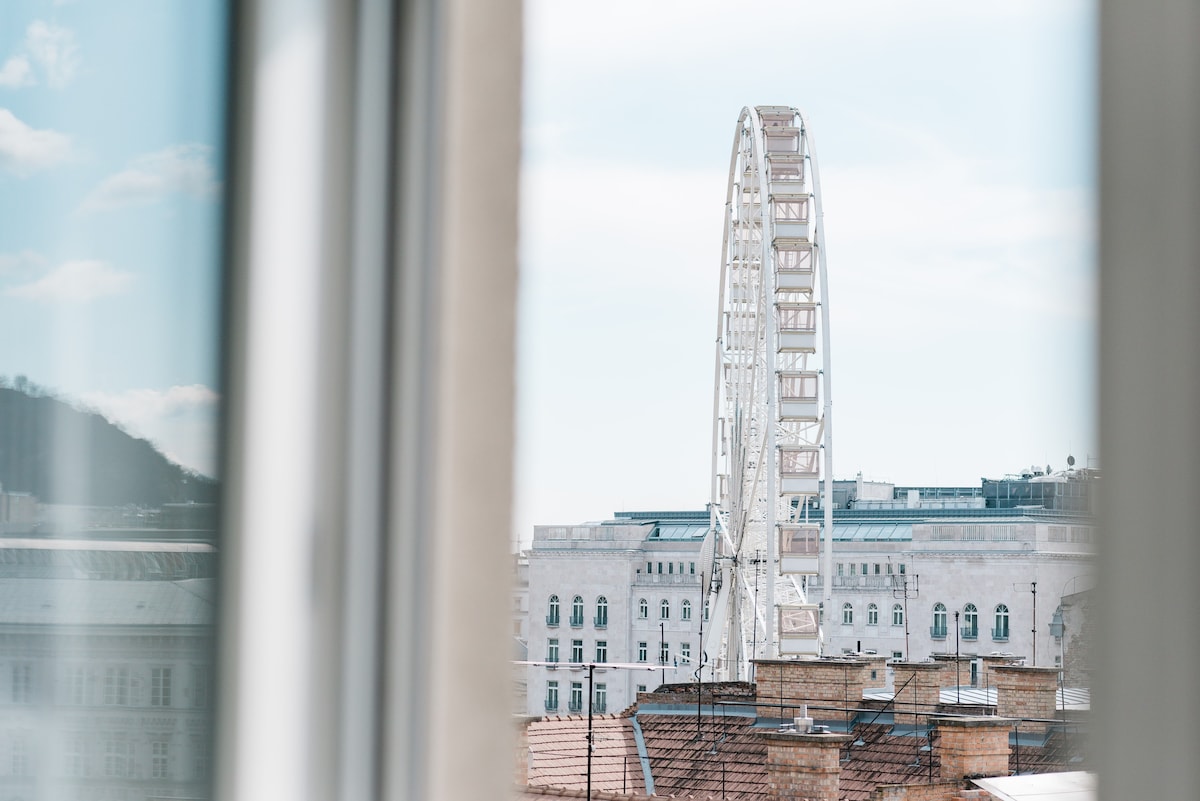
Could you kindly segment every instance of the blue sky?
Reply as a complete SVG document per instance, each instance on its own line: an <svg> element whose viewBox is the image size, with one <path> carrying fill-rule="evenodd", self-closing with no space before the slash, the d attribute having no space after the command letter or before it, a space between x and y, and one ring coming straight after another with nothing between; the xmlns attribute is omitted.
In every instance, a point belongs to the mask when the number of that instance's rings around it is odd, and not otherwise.
<svg viewBox="0 0 1200 801"><path fill-rule="evenodd" d="M713 358L725 183L734 125L745 104L796 105L807 115L817 142L825 204L832 332L835 475L904 482L976 485L981 478L1095 453L1094 8L1090 3L678 2L584 4L529 0L526 11L516 535L527 540L533 524L597 519L619 509L702 508L709 494Z"/></svg>
<svg viewBox="0 0 1200 801"><path fill-rule="evenodd" d="M113 416L133 432L153 440L178 462L210 474L214 470L218 327L220 193L222 175L225 3L147 0L61 1L7 0L0 8L0 265L0 375L19 375Z"/></svg>

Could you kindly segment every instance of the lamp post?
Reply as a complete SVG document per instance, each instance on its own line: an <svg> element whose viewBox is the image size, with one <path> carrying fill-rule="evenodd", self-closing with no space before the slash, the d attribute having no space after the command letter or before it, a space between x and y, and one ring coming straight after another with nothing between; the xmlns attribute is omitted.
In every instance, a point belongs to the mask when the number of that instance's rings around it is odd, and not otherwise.
<svg viewBox="0 0 1200 801"><path fill-rule="evenodd" d="M956 681L956 704L961 704L961 685L959 672L960 668L959 655L960 643L959 639L960 635L960 628L959 623L960 613L957 609L954 613L956 637L955 665Z"/></svg>
<svg viewBox="0 0 1200 801"><path fill-rule="evenodd" d="M665 644L665 622L660 621L660 665L662 666L661 685L665 685L665 665L666 661Z"/></svg>

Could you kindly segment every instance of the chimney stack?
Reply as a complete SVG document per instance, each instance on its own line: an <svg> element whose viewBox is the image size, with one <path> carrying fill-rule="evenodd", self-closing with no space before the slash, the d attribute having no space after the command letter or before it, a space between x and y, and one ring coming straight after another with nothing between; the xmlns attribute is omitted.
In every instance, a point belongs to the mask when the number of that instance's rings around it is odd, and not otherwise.
<svg viewBox="0 0 1200 801"><path fill-rule="evenodd" d="M767 801L840 801L840 748L851 739L850 735L823 733L802 733L783 731L766 731L761 735L767 742Z"/></svg>
<svg viewBox="0 0 1200 801"><path fill-rule="evenodd" d="M923 723L927 716L937 711L943 679L943 665L935 662L901 662L893 663L894 719L897 726L910 726L914 729Z"/></svg>
<svg viewBox="0 0 1200 801"><path fill-rule="evenodd" d="M1048 720L1056 718L1059 669L1050 667L1000 666L992 669L992 680L997 690L997 714L1013 718L1032 718ZM1021 727L1023 731L1045 731L1049 724L1026 724Z"/></svg>
<svg viewBox="0 0 1200 801"><path fill-rule="evenodd" d="M938 731L938 750L940 758L940 774L942 779L959 780L968 777L1007 776L1009 771L1009 730L1015 721L1003 718L985 716L981 717L936 717L931 721Z"/></svg>
<svg viewBox="0 0 1200 801"><path fill-rule="evenodd" d="M809 705L809 715L818 722L850 723L862 701L864 688L872 666L870 662L862 659L754 659L757 709L758 718L791 722L801 704ZM813 707L834 707L829 709Z"/></svg>

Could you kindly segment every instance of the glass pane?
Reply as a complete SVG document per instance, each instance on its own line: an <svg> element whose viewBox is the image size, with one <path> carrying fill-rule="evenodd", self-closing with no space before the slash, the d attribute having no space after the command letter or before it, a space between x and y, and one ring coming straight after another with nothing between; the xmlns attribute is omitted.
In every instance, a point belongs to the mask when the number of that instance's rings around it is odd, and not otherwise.
<svg viewBox="0 0 1200 801"><path fill-rule="evenodd" d="M221 243L228 8L219 0L166 3L144 0L69 3L28 1L4 3L0 14L0 313L0 626L6 632L0 694L9 703L0 719L0 742L9 743L4 797L31 799L209 798L216 509Z"/></svg>

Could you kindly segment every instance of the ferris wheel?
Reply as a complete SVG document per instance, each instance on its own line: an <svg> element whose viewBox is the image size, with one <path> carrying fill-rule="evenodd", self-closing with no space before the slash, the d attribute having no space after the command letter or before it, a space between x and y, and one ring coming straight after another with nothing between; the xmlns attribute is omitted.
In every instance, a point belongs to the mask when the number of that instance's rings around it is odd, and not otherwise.
<svg viewBox="0 0 1200 801"><path fill-rule="evenodd" d="M715 361L711 527L704 554L707 597L712 600L710 622L703 641L708 670L714 679L749 679L751 659L821 653L819 601L830 597L832 510L832 450L828 303L820 186L811 132L799 111L787 106L743 108L736 127L728 179ZM818 573L825 578L824 590L816 584ZM820 570L822 541L825 566Z"/></svg>

